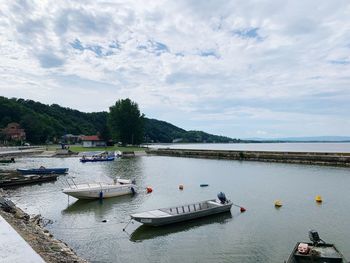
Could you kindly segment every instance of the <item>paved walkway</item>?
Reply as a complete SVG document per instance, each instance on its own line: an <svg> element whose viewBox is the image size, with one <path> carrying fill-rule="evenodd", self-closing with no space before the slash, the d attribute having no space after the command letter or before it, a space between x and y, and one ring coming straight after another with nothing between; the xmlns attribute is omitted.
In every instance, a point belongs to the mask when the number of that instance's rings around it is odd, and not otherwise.
<svg viewBox="0 0 350 263"><path fill-rule="evenodd" d="M0 214L0 262L5 263L46 263L29 245L7 222Z"/></svg>

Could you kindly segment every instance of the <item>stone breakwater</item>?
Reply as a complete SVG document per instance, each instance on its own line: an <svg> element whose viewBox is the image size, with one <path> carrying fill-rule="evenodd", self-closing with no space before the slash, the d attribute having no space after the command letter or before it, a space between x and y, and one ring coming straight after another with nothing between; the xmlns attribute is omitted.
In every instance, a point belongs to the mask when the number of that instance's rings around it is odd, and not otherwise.
<svg viewBox="0 0 350 263"><path fill-rule="evenodd" d="M239 151L217 150L200 150L178 149L152 149L145 151L149 154L165 156L184 157L218 159L249 161L256 161L271 162L286 163L305 164L320 165L335 166L350 167L350 153L338 153L316 152L287 152L265 151Z"/></svg>
<svg viewBox="0 0 350 263"><path fill-rule="evenodd" d="M2 204L0 207L0 214L24 239L46 262L51 263L86 263L89 262L77 256L75 252L65 243L59 240L55 239L51 233L42 226L48 222L39 215L31 217L13 204L12 202L8 200L4 201L2 197ZM0 188L0 195L3 195Z"/></svg>

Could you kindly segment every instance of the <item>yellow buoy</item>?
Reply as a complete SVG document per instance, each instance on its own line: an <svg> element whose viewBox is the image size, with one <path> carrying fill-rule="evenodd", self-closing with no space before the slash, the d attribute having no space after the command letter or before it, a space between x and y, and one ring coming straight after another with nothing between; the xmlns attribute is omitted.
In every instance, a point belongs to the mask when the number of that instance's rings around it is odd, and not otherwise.
<svg viewBox="0 0 350 263"><path fill-rule="evenodd" d="M181 189L182 191L184 187L181 183L179 186L180 191Z"/></svg>
<svg viewBox="0 0 350 263"><path fill-rule="evenodd" d="M282 207L282 202L280 200L276 200L274 203L275 207Z"/></svg>
<svg viewBox="0 0 350 263"><path fill-rule="evenodd" d="M315 198L315 201L319 203L321 203L323 201L321 196L319 195L318 194Z"/></svg>

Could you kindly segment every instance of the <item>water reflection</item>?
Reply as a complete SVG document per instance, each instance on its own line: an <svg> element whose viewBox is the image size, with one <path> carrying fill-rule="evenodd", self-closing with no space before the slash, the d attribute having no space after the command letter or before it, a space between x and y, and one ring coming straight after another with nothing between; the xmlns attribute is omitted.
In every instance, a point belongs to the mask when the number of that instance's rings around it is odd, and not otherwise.
<svg viewBox="0 0 350 263"><path fill-rule="evenodd" d="M212 215L208 217L198 219L165 226L157 227L142 225L135 230L130 236L130 240L134 242L142 242L143 240L147 240L180 232L183 232L206 225L211 224L224 224L228 222L232 217L231 212L227 212L220 214L216 215Z"/></svg>
<svg viewBox="0 0 350 263"><path fill-rule="evenodd" d="M113 207L119 204L129 202L135 197L131 195L126 195L124 196L120 196L115 198L111 198L99 200L100 199L86 200L78 200L70 204L68 204L68 207L62 211L62 214L82 214L92 212L105 211L109 211Z"/></svg>

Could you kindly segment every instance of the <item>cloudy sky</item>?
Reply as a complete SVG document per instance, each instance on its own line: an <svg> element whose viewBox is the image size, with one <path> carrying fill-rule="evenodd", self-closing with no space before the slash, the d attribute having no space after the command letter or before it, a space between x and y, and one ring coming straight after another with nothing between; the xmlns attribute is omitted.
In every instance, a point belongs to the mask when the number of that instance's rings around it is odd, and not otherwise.
<svg viewBox="0 0 350 263"><path fill-rule="evenodd" d="M137 102L141 110L147 117L167 121L187 130L201 130L211 133L238 138L261 137L265 138L295 136L336 135L350 135L350 2L346 0L289 1L235 0L196 0L156 1L132 0L32 1L11 1L1 0L0 11L0 96L30 99L47 104L53 103L87 112L107 110L118 99L129 98Z"/></svg>

